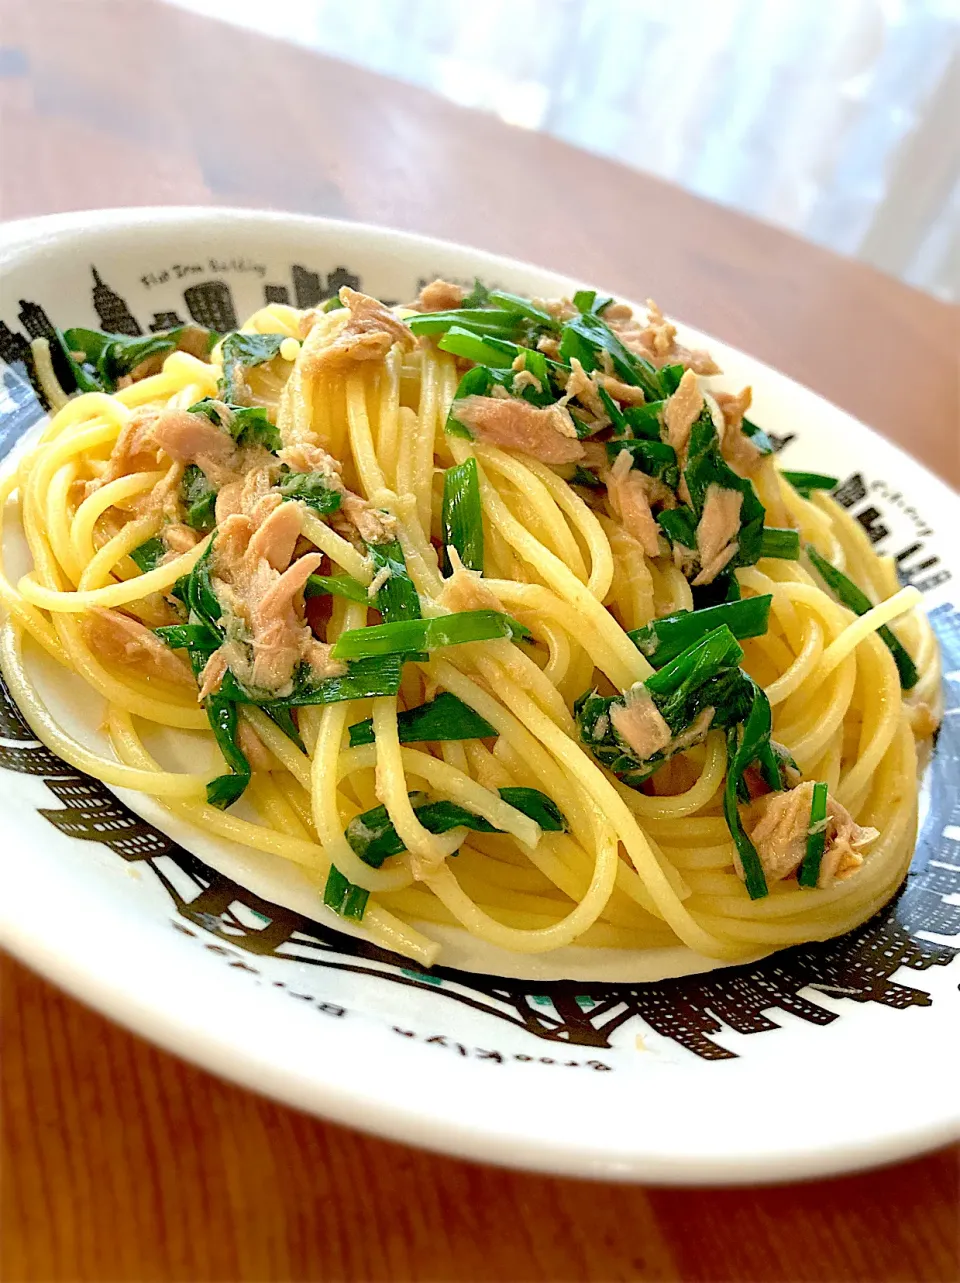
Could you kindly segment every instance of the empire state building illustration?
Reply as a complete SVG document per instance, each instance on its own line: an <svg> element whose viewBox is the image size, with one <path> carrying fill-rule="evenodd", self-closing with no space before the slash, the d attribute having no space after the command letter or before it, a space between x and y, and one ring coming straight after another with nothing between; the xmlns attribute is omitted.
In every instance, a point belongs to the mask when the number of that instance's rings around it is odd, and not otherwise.
<svg viewBox="0 0 960 1283"><path fill-rule="evenodd" d="M103 281L96 268L92 266L94 285L92 296L94 308L104 330L110 333L124 334L135 337L143 333L142 329L128 308L126 302L108 286Z"/></svg>

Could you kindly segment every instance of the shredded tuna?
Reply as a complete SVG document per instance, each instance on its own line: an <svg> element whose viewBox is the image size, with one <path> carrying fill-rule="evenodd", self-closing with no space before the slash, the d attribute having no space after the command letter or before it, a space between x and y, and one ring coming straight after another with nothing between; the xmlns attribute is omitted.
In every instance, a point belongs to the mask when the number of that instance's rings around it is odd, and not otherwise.
<svg viewBox="0 0 960 1283"><path fill-rule="evenodd" d="M280 502L273 508L251 536L246 555L251 559L264 559L273 570L282 570L289 565L301 530L301 513L298 504Z"/></svg>
<svg viewBox="0 0 960 1283"><path fill-rule="evenodd" d="M348 314L339 330L330 330L330 340L304 351L303 364L307 374L316 375L345 361L381 360L396 343L406 351L414 346L415 339L409 328L391 311L376 299L344 286L338 294Z"/></svg>
<svg viewBox="0 0 960 1283"><path fill-rule="evenodd" d="M739 547L738 540L743 494L738 490L729 490L712 483L708 486L701 517L697 527L697 543L701 569L693 581L694 587L711 583L733 558Z"/></svg>
<svg viewBox="0 0 960 1283"><path fill-rule="evenodd" d="M680 364L698 374L704 375L720 373L719 368L706 351L689 349L676 342L676 327L666 320L654 300L647 300L648 313L646 326L641 325L633 315L631 309L623 304L612 304L604 310L603 319L618 336L627 348L642 356L658 367L668 364Z"/></svg>
<svg viewBox="0 0 960 1283"><path fill-rule="evenodd" d="M460 286L437 277L433 282L424 286L420 291L416 305L418 310L423 313L455 309L460 307L465 296L465 291Z"/></svg>
<svg viewBox="0 0 960 1283"><path fill-rule="evenodd" d="M609 395L622 404L627 405L639 405L645 403L645 397L641 388L626 384L611 374L606 374L599 380Z"/></svg>
<svg viewBox="0 0 960 1283"><path fill-rule="evenodd" d="M645 761L668 746L672 738L670 728L657 708L650 693L641 682L626 692L624 704L615 703L610 706L610 715L613 726L620 738L626 742L641 761Z"/></svg>
<svg viewBox="0 0 960 1283"><path fill-rule="evenodd" d="M378 544L391 541L396 537L396 518L345 488L341 478L341 463L319 446L307 443L287 445L279 453L279 459L296 472L319 472L328 488L340 491L342 496L340 509L333 519L333 525L348 534L357 533L364 542Z"/></svg>
<svg viewBox="0 0 960 1283"><path fill-rule="evenodd" d="M568 412L556 406L541 408L522 400L477 396L468 396L457 402L455 409L456 418L481 440L498 446L519 450L549 464L562 464L574 462L582 458L583 450Z"/></svg>
<svg viewBox="0 0 960 1283"><path fill-rule="evenodd" d="M752 393L750 388L746 387L738 395L722 392L715 393L714 398L723 416L724 428L721 443L721 454L739 476L749 477L764 457L759 449L743 430L743 418L751 403Z"/></svg>
<svg viewBox="0 0 960 1283"><path fill-rule="evenodd" d="M744 816L745 827L756 849L765 873L771 880L779 880L792 874L799 866L805 855L812 798L813 784L809 782L789 791L768 793L751 804Z"/></svg>
<svg viewBox="0 0 960 1283"><path fill-rule="evenodd" d="M788 877L798 869L806 853L814 784L809 781L787 791L770 793L751 803L744 816L745 825L768 878L775 881ZM877 830L858 825L842 805L830 796L827 802L827 819L825 829L825 844L818 885L827 886L854 873L863 862L862 850L878 837Z"/></svg>
<svg viewBox="0 0 960 1283"><path fill-rule="evenodd" d="M614 510L628 533L638 540L647 556L653 558L659 555L660 530L651 510L651 494L647 484L653 480L632 466L632 457L626 449L620 451L612 466L605 475L607 492Z"/></svg>
<svg viewBox="0 0 960 1283"><path fill-rule="evenodd" d="M597 471L602 471L607 465L607 452L605 443L597 441L587 440L581 442L583 449L582 462L584 467Z"/></svg>
<svg viewBox="0 0 960 1283"><path fill-rule="evenodd" d="M711 705L702 710L685 731L672 738L669 748L671 753L678 753L694 746L702 741L707 734L713 722L716 710Z"/></svg>
<svg viewBox="0 0 960 1283"><path fill-rule="evenodd" d="M827 810L826 843L817 886L827 886L851 876L864 862L863 850L879 837L879 831L874 828L857 824L841 804L828 795Z"/></svg>
<svg viewBox="0 0 960 1283"><path fill-rule="evenodd" d="M340 513L356 531L365 543L380 544L389 542L396 538L397 520L393 515L372 505L366 500L346 490L341 505Z"/></svg>
<svg viewBox="0 0 960 1283"><path fill-rule="evenodd" d="M231 437L203 415L175 409L164 409L157 415L152 428L152 435L155 442L170 458L182 463L200 463L204 458L225 467L235 456L236 448Z"/></svg>
<svg viewBox="0 0 960 1283"><path fill-rule="evenodd" d="M212 653L200 674L199 685L198 701L202 702L207 696L216 692L219 688L230 665L231 659L235 653L237 663L243 661L242 651L238 643L227 643Z"/></svg>
<svg viewBox="0 0 960 1283"><path fill-rule="evenodd" d="M154 470L157 466L158 445L153 436L153 427L157 416L155 411L142 408L134 413L122 429L113 448L106 468L99 478L88 484L88 493L121 477L135 472Z"/></svg>
<svg viewBox="0 0 960 1283"><path fill-rule="evenodd" d="M603 319L609 325L630 321L633 317L633 313L632 309L628 304L616 301L609 304L603 311Z"/></svg>
<svg viewBox="0 0 960 1283"><path fill-rule="evenodd" d="M212 583L223 610L228 641L212 655L201 676L201 697L218 689L228 666L243 684L279 697L290 693L297 664L309 656L314 639L304 619L302 591L308 577L321 567L322 554L310 552L290 564L300 532L301 510L298 504L284 503L274 490L258 497L260 483L248 478L248 512L234 512L218 528L212 559Z"/></svg>
<svg viewBox="0 0 960 1283"><path fill-rule="evenodd" d="M578 315L579 310L568 298L548 300L535 297L530 301L537 307L546 312L559 321L564 321Z"/></svg>
<svg viewBox="0 0 960 1283"><path fill-rule="evenodd" d="M540 380L528 370L521 368L517 373L513 382L513 389L514 393L518 394L522 392L524 388L531 387L538 393L542 391L542 385Z"/></svg>
<svg viewBox="0 0 960 1283"><path fill-rule="evenodd" d="M676 451L681 468L685 466L688 446L692 427L702 411L704 404L696 374L687 369L682 377L677 389L666 401L664 408L664 422L667 441Z"/></svg>
<svg viewBox="0 0 960 1283"><path fill-rule="evenodd" d="M392 572L389 566L383 566L377 573L371 581L367 588L367 596L369 600L374 601L385 584L389 581L392 576Z"/></svg>
<svg viewBox="0 0 960 1283"><path fill-rule="evenodd" d="M543 389L540 379L526 368L526 352L522 351L514 360L511 367L515 374L513 382L513 393L518 394L526 387L532 387L539 394Z"/></svg>
<svg viewBox="0 0 960 1283"><path fill-rule="evenodd" d="M202 536L199 532L182 523L171 523L162 528L161 537L168 553L178 556L191 550L200 540Z"/></svg>
<svg viewBox="0 0 960 1283"><path fill-rule="evenodd" d="M347 671L347 665L342 661L332 658L332 645L311 639L304 648L304 658L310 667L313 678L317 682L344 675Z"/></svg>
<svg viewBox="0 0 960 1283"><path fill-rule="evenodd" d="M500 612L504 610L503 604L493 591L486 585L480 573L472 570L464 566L456 548L450 546L447 550L453 573L445 580L437 600L440 605L450 612L460 612L476 610L491 610Z"/></svg>
<svg viewBox="0 0 960 1283"><path fill-rule="evenodd" d="M550 335L542 335L537 342L537 350L543 353L551 359L556 360L560 359L560 352L559 341L554 337Z"/></svg>
<svg viewBox="0 0 960 1283"><path fill-rule="evenodd" d="M564 406L573 398L578 399L583 406L591 412L599 422L597 426L608 424L610 421L598 392L596 376L585 371L581 362L575 357L571 357L571 373L567 379L564 395L557 404Z"/></svg>
<svg viewBox="0 0 960 1283"><path fill-rule="evenodd" d="M215 518L217 526L222 526L229 516L242 513L242 500L243 484L242 480L236 480L221 487L217 495L215 505Z"/></svg>
<svg viewBox="0 0 960 1283"><path fill-rule="evenodd" d="M293 471L305 473L319 473L328 487L332 489L343 490L343 484L341 476L342 464L319 445L307 443L299 443L284 446L278 453L279 459Z"/></svg>
<svg viewBox="0 0 960 1283"><path fill-rule="evenodd" d="M132 666L148 677L158 678L175 685L194 687L194 678L188 666L149 629L137 620L112 610L95 607L85 615L83 623L88 642L99 658Z"/></svg>

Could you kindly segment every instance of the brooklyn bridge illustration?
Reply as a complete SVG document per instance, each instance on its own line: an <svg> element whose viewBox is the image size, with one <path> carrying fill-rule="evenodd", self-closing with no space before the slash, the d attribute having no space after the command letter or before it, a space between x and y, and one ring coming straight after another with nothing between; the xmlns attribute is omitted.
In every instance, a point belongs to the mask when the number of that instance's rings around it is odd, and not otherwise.
<svg viewBox="0 0 960 1283"><path fill-rule="evenodd" d="M321 969L347 971L422 990L438 1006L447 1000L479 1010L548 1042L607 1049L618 1029L636 1019L699 1057L715 1061L736 1055L715 1039L727 1029L746 1035L779 1028L771 1013L785 1012L814 1025L827 1025L839 1017L816 1000L819 994L898 1009L932 1004L919 976L931 967L947 965L960 949L960 640L960 611L943 604L930 613L944 653L946 712L931 770L931 811L926 818L906 885L895 901L858 929L839 939L789 949L757 963L700 976L643 984L568 981L532 982L435 967L428 972L367 940L356 938L263 899L217 871L129 810L99 781L73 770L36 741L5 687L0 684L0 768L41 778L57 805L39 809L47 821L69 838L103 844L124 861L149 869L167 892L178 928L205 941L217 941L245 959L243 970L257 972L257 958L286 959Z"/></svg>

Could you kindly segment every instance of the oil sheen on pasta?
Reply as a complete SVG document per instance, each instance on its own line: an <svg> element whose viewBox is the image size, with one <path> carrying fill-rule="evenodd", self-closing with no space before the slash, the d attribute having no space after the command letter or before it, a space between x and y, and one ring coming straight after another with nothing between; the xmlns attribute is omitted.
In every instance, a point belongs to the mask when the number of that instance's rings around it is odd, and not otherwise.
<svg viewBox="0 0 960 1283"><path fill-rule="evenodd" d="M434 281L411 307L391 310L349 288L315 312L268 305L230 337L185 330L137 341L71 329L60 347L34 342L36 366L55 411L37 446L3 482L3 500L16 503L33 568L15 584L3 576L2 671L33 729L55 753L110 784L144 791L199 829L296 862L315 880L317 898L384 945L429 965L439 955L430 924L452 924L513 953L543 953L571 945L644 950L679 945L726 962L841 933L870 917L898 888L911 858L917 825L918 755L939 720L939 654L917 598L829 493L831 478L779 472L763 430L749 420L750 390L728 389L707 353L686 350L655 306L645 320L588 290L554 303ZM83 744L55 722L30 679L29 650L37 646L101 695L112 754ZM224 762L214 771L164 771L141 738L148 723L213 736Z"/></svg>

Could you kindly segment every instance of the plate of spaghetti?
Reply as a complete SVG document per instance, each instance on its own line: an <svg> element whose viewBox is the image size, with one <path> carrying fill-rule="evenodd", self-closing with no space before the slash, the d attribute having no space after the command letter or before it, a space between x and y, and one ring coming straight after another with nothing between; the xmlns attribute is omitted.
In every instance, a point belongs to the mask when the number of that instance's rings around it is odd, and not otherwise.
<svg viewBox="0 0 960 1283"><path fill-rule="evenodd" d="M26 959L117 1018L217 1071L362 1127L497 1162L646 1179L731 1180L809 1174L888 1159L947 1138L956 1119L945 1092L902 1093L905 1077L942 1052L956 1019L960 873L956 712L960 630L950 599L958 530L957 496L894 447L770 368L613 293L475 251L382 230L263 213L163 210L58 217L4 228L3 358L0 787L4 799L3 938ZM723 1104L765 1093L750 1117ZM770 1077L797 1087L771 1104Z"/></svg>

